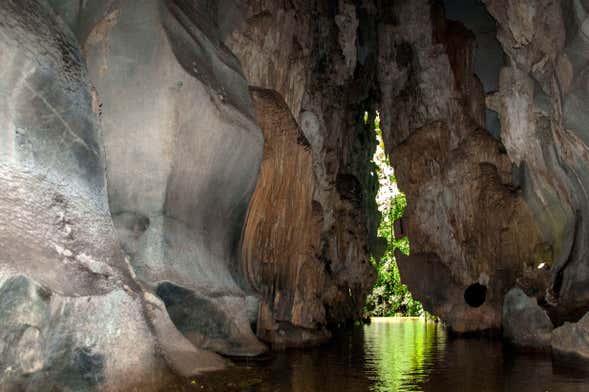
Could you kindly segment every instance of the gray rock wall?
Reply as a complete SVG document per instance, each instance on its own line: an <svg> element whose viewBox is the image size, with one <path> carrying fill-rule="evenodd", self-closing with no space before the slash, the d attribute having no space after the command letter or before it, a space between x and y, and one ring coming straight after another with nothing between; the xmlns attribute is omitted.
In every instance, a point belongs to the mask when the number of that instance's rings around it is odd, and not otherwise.
<svg viewBox="0 0 589 392"><path fill-rule="evenodd" d="M502 138L511 160L518 168L519 180L527 203L533 211L551 254L546 257L550 270L548 289L544 294L552 317L558 324L565 320L576 321L588 310L587 271L589 266L584 255L587 244L587 195L586 188L588 168L587 154L586 121L587 110L583 104L586 87L584 83L587 62L586 39L583 28L587 15L585 2L576 0L559 2L540 2L486 1L487 7L497 21L499 28L498 37L510 59L510 66L502 69L499 93L489 98L490 105L495 105L500 115L503 133ZM511 15L521 15L517 19Z"/></svg>
<svg viewBox="0 0 589 392"><path fill-rule="evenodd" d="M213 354L200 351L179 334L165 312L165 305L137 280L132 267L120 247L109 210L105 174L106 159L99 116L100 104L87 72L80 46L73 33L54 12L46 1L6 1L0 4L0 45L2 72L0 80L0 181L3 191L0 197L0 348L0 383L5 390L35 390L57 388L68 390L111 390L145 384L151 385L174 372L186 375L224 367L224 361Z"/></svg>
<svg viewBox="0 0 589 392"><path fill-rule="evenodd" d="M514 288L507 293L505 297L503 309L503 336L511 343L517 346L538 350L545 351L550 349L551 334L553 329L553 325L545 311L537 303L536 299L532 297L528 297L520 288Z"/></svg>
<svg viewBox="0 0 589 392"><path fill-rule="evenodd" d="M247 289L237 259L241 233L247 208L257 179L263 144L261 132L255 122L247 85L236 58L221 44L215 5L155 1L115 2L97 20L83 43L90 76L100 97L105 146L110 209L123 245L139 278L155 289L163 283L173 283L179 290L162 290L166 304L176 303L178 292L189 290L194 292L196 302L184 310L198 318L214 308L221 319L217 323L227 323L225 340L217 338L215 328L202 325L197 328L182 326L192 341L200 346L231 355L259 353L264 350L250 331L247 311Z"/></svg>
<svg viewBox="0 0 589 392"><path fill-rule="evenodd" d="M443 318L457 332L478 332L516 325L508 335L517 340L518 323L538 333L532 323L518 318L505 294L516 285L548 315L555 326L551 346L555 352L570 352L576 338L587 331L580 319L589 309L586 218L588 174L586 88L588 2L578 0L554 1L485 0L507 61L499 73L486 67L481 79L499 82L495 93L476 76L488 51L475 52L480 35L447 18L438 1L363 2L127 0L81 2L72 0L4 0L0 5L0 276L0 381L12 390L52 383L59 387L81 390L163 379L170 371L186 375L222 367L226 362L205 349L231 355L255 355L265 350L249 326L258 318L258 299L265 300L262 319L271 337L277 324L288 327L278 340L295 345L328 337L326 327L358 318L375 275L368 260L378 250L375 167L370 162L375 145L372 123L376 110L380 110L385 139L402 191L407 192L408 208L397 233L410 235L412 256L399 258L402 277L428 309ZM256 185L262 194L255 212L288 205L288 191L282 203L269 203L263 190L281 187L281 177L265 188L267 177L258 178L264 143L259 123L267 124L267 134L282 117L309 142L299 152L305 169L295 169L289 184L305 184L303 210L314 230L276 240L268 228L242 238L249 204ZM262 104L256 114L248 87L268 89L282 109L276 114ZM255 253L257 235L269 250L284 245L292 259L270 251L275 269L258 268L267 261ZM501 133L486 129L489 110L499 113ZM278 278L286 296L309 299L285 302L270 289ZM304 280L288 268L311 262ZM285 170L278 158L270 164L272 174ZM470 12L453 12L468 26ZM279 219L279 207L262 218ZM541 327L543 349L549 344ZM299 170L307 177L296 183Z"/></svg>

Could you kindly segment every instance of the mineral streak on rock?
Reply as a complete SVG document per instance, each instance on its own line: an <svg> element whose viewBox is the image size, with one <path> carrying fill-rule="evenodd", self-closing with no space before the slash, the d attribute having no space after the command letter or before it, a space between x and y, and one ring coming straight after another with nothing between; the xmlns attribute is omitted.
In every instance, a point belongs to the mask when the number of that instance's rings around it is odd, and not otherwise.
<svg viewBox="0 0 589 392"><path fill-rule="evenodd" d="M309 344L324 341L329 335L325 328L326 318L322 300L322 291L326 278L325 267L320 259L320 235L322 224L321 208L313 200L314 180L310 145L294 119L288 107L280 95L273 91L256 88L251 90L258 120L265 137L264 155L257 187L251 202L243 238L243 261L247 275L254 289L264 297L257 323L258 336L276 346Z"/></svg>
<svg viewBox="0 0 589 392"><path fill-rule="evenodd" d="M309 3L305 1L273 2L252 0L247 2L247 17L243 26L227 37L226 43L239 59L251 86L274 91L283 99L309 144L312 167L312 180L301 179L301 184L312 188L312 208L321 218L320 242L313 238L313 252L308 253L309 242L304 239L306 233L298 233L289 241L301 243L297 254L305 254L313 273L304 272L303 286L295 288L306 300L287 303L295 292L291 290L286 299L280 298L276 314L271 315L274 308L261 306L260 317L270 320L288 320L291 314L299 314L298 326L312 327L322 336L325 325L335 325L361 317L365 297L374 282L375 275L369 262L370 255L377 242L376 235L378 213L374 199L377 191L376 169L371 160L376 143L373 128L377 96L375 80L377 43L375 19L378 13L372 0L359 5L349 1ZM277 272L293 262L292 269L299 263L280 256L276 253L272 260L264 260L271 265L284 265ZM268 275L259 283L266 287L275 287L274 277ZM277 249L283 246L283 240L263 240ZM296 345L306 339L317 340L309 334L288 343ZM258 111L258 121L269 122L269 114ZM371 112L369 124L364 124L364 113ZM314 233L317 226L314 221L307 229ZM252 244L243 243L247 249L252 249ZM315 264L318 256L323 266ZM250 259L248 263L263 261ZM288 282L288 286L294 287L294 282Z"/></svg>
<svg viewBox="0 0 589 392"><path fill-rule="evenodd" d="M474 21L449 21L441 2L425 0L400 1L130 0L1 0L0 15L0 384L11 390L47 388L105 390L152 383L173 373L185 375L222 368L227 362L213 353L252 356L267 349L257 338L276 346L300 346L325 341L331 328L359 318L375 276L369 258L380 254L377 227L374 119L378 110L387 150L408 203L406 215L397 225L396 234L410 236L411 255L398 257L401 276L426 309L442 318L456 332L504 331L514 343L585 358L589 296L589 112L587 108L589 71L589 0L483 0L484 7L496 21L496 36L504 52L476 50L480 33L466 29ZM505 56L504 66L480 79L498 81L491 92L474 72L486 55ZM487 131L489 110L497 112L501 126Z"/></svg>

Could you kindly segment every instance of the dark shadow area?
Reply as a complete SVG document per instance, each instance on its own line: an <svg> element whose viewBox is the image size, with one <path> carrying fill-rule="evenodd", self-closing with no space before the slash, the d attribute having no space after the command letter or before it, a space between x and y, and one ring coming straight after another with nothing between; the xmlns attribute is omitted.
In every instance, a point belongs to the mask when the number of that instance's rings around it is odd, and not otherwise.
<svg viewBox="0 0 589 392"><path fill-rule="evenodd" d="M473 32L476 38L476 48L474 58L474 66L475 72L483 84L485 94L499 90L499 76L501 69L505 63L505 54L501 45L496 37L497 31L496 22L486 9L485 5L479 0L443 0L446 11L446 15L449 20L453 20L461 22L466 28ZM486 128L492 135L498 138L501 132L499 118L497 113L491 110L487 109L486 114Z"/></svg>
<svg viewBox="0 0 589 392"><path fill-rule="evenodd" d="M484 304L486 300L487 287L478 283L474 283L467 287L464 293L464 298L466 302L469 306L477 308Z"/></svg>

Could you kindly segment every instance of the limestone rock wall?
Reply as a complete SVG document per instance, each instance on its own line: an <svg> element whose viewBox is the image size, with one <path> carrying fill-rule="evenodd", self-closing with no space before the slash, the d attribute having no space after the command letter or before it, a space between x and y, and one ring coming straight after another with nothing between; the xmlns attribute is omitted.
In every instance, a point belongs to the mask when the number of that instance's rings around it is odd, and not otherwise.
<svg viewBox="0 0 589 392"><path fill-rule="evenodd" d="M586 74L589 58L585 49L588 41L586 28L589 5L583 1L576 0L559 2L530 2L486 1L488 9L497 20L499 28L498 37L510 59L509 65L501 71L500 90L488 99L499 113L502 126L502 138L512 161L517 165L525 197L541 227L544 240L551 246L548 261L550 278L546 290L542 295L553 319L558 324L564 321L576 321L589 310L587 282L589 265L585 256L587 245L587 194L586 190L588 167L587 143ZM526 17L515 19L507 14L511 9Z"/></svg>
<svg viewBox="0 0 589 392"><path fill-rule="evenodd" d="M319 257L320 237L322 218L320 205L312 200L315 186L310 145L297 124L281 96L272 90L252 89L252 96L257 113L257 117L265 138L264 154L258 184L250 206L243 238L243 262L252 286L264 299L261 305L257 326L258 336L276 345L299 345L322 342L330 336L325 329L326 317L321 297L326 278L325 268Z"/></svg>
<svg viewBox="0 0 589 392"><path fill-rule="evenodd" d="M397 173L400 188L407 193L408 210L397 230L409 235L412 254L407 258L400 255L400 265L403 278L428 308L448 321L453 329L464 332L500 328L503 297L512 286L518 286L537 300L557 327L565 321L576 321L587 312L587 261L585 256L587 159L585 94L587 4L581 0L553 2L487 0L484 5L497 22L497 37L505 53L505 67L497 70L498 90L485 94L474 72L475 36L457 22L447 20L441 4L429 1L395 2L379 11L384 14L379 27L379 78L382 96L382 112L386 143ZM466 288L476 283L487 287L483 306L472 308L466 302ZM483 129L487 110L498 112L501 126L500 133Z"/></svg>
<svg viewBox="0 0 589 392"><path fill-rule="evenodd" d="M527 204L533 212L546 246L541 276L522 285L529 295L534 296L547 312L556 328L552 333L551 347L554 354L586 358L586 347L578 342L589 335L586 322L589 303L587 282L589 263L586 257L587 241L587 190L589 162L587 131L587 83L589 28L589 3L583 0L530 2L490 1L484 2L498 24L498 38L509 58L508 64L501 70L499 90L487 98L488 105L499 113L505 147L516 168L517 177Z"/></svg>
<svg viewBox="0 0 589 392"><path fill-rule="evenodd" d="M307 253L307 232L291 232L291 241L303 247L297 253L304 253L313 273L305 272L309 278L299 286L290 280L288 294L277 292L270 302L283 304L269 317L278 323L285 319L285 314L302 314L305 318L293 322L299 327L321 329L330 324L336 324L357 318L361 315L365 295L371 288L375 275L369 262L372 251L377 246L376 231L378 216L374 199L377 189L375 169L371 161L376 142L372 127L378 91L375 78L377 45L375 25L376 7L372 1L354 2L261 1L252 0L247 2L248 10L245 24L226 39L227 44L240 60L250 85L274 91L286 104L309 144L312 161L312 209L298 201L290 202L301 218L312 212L321 223L318 243ZM279 271L294 270L300 263L292 252L270 255L270 259L250 253L252 246L245 241L248 265L276 265ZM250 278L265 287L274 287L281 274L267 276L259 283L260 277L250 273ZM285 168L292 182L306 184L308 180L297 171ZM279 250L284 241L274 235L264 243ZM287 298L299 297L297 292L306 292L304 302L287 303ZM258 120L267 123L268 110L263 112L258 109ZM364 123L364 112L372 113L368 124ZM263 169L260 180L261 185L267 182Z"/></svg>
<svg viewBox="0 0 589 392"><path fill-rule="evenodd" d="M71 389L78 390L129 388L162 380L172 372L187 375L221 368L226 364L219 356L196 349L176 330L165 310L165 304L135 278L135 273L120 247L109 210L105 177L106 162L99 117L100 105L85 66L80 46L74 35L46 1L27 0L23 1L5 1L0 4L0 61L2 69L0 80L0 166L0 311L0 384L3 390Z"/></svg>
<svg viewBox="0 0 589 392"><path fill-rule="evenodd" d="M161 379L171 372L186 374L223 367L226 362L209 350L229 355L255 355L265 350L250 326L256 324L258 338L280 346L297 346L326 340L329 328L358 318L375 276L369 261L383 247L375 232L377 227L374 119L379 110L386 144L409 207L396 232L410 237L411 256L398 256L402 278L427 308L459 332L498 331L512 312L503 306L505 294L516 285L529 297L517 296L538 314L535 300L557 328L551 332L552 350L570 353L575 337L587 330L579 320L589 309L587 238L587 81L589 1L484 0L486 8L497 22L497 36L505 54L505 67L498 71L499 91L487 94L476 74L477 37L457 21L449 21L439 1L167 0L3 0L0 7L0 237L0 383L14 389L50 384L57 387L91 389ZM498 113L501 129L485 130L490 109ZM546 349L548 332L542 331L542 347Z"/></svg>
<svg viewBox="0 0 589 392"><path fill-rule="evenodd" d="M385 143L395 169L400 189L406 193L408 208L396 231L410 238L411 256L398 256L402 279L428 310L441 317L457 332L468 332L500 329L503 297L543 247L538 228L520 190L513 184L511 162L504 146L485 130L485 97L482 86L473 69L474 36L458 22L448 21L441 6L429 1L397 2L385 11L392 16L380 24L379 80L382 91L381 113ZM466 289L477 284L487 288L482 303L468 303Z"/></svg>
<svg viewBox="0 0 589 392"><path fill-rule="evenodd" d="M254 297L250 296L238 262L239 242L246 211L258 173L263 140L255 119L246 83L236 59L221 43L221 31L216 22L218 10L216 4L175 1L162 2L156 0L111 2L108 8L100 11L103 18L87 18L96 22L82 40L86 55L89 72L100 98L106 155L110 210L123 245L139 278L153 287L170 308L171 318L188 338L199 346L229 355L256 354L265 350L250 330L248 308L256 306ZM211 309L215 309L213 323L195 321ZM187 299L185 290L192 292ZM90 8L81 12L95 12Z"/></svg>

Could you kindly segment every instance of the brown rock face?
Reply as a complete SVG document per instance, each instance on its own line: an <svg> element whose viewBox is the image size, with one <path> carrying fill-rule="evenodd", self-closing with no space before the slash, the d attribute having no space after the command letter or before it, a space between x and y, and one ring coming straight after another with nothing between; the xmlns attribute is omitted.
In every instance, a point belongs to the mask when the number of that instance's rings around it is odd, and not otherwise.
<svg viewBox="0 0 589 392"><path fill-rule="evenodd" d="M482 87L473 73L473 35L455 22L447 22L442 9L428 1L398 2L383 11L391 14L379 25L379 79L382 95L382 111L385 140L397 172L400 188L407 193L408 211L399 229L408 234L412 244L412 256L400 259L402 276L429 308L449 321L452 328L463 331L497 328L501 325L501 300L511 285L518 285L530 296L535 296L557 326L566 320L576 321L589 309L587 277L587 228L588 116L585 108L589 33L588 2L580 0L562 2L542 1L487 0L484 4L497 22L497 37L503 48L509 66L497 71L499 91L489 93L484 103ZM477 309L467 308L461 292L474 282L487 286L485 303ZM485 104L500 115L501 129L498 142L482 129ZM423 282L422 276L432 277L432 283Z"/></svg>
<svg viewBox="0 0 589 392"><path fill-rule="evenodd" d="M509 186L509 162L505 154L500 151L500 144L483 131L475 129L454 149L449 147L450 131L446 123L438 122L417 130L401 145L393 151L400 189L405 190L408 200L406 214L399 231L411 239L411 257L399 256L400 271L404 280L413 288L426 276L430 277L413 293L435 313L447 320L454 330L461 332L500 328L503 293L514 284L523 267L513 260L523 260L534 254L535 238L528 229L533 222L522 199ZM481 307L471 307L463 297L467 287L477 282L487 287L486 300ZM432 254L437 254L437 262L443 263L449 269L441 268L436 273L428 275L421 269L431 260ZM435 277L444 274L450 274L446 282Z"/></svg>
<svg viewBox="0 0 589 392"><path fill-rule="evenodd" d="M281 96L271 90L251 89L258 120L265 139L264 153L257 186L250 205L243 238L243 254L242 261L251 285L263 297L257 326L259 338L277 345L301 345L323 340L330 335L320 328L326 324L325 311L322 302L322 289L325 284L325 267L319 258L322 217L320 205L313 201L314 181L310 146Z"/></svg>
<svg viewBox="0 0 589 392"><path fill-rule="evenodd" d="M523 271L525 263L531 263L539 240L535 223L519 192L511 183L511 163L502 145L480 127L484 125L485 106L483 89L473 70L473 35L455 22L448 23L441 9L423 0L397 4L393 11L404 23L397 26L381 25L382 42L381 47L380 74L383 98L384 135L401 190L406 193L408 206L398 231L410 238L411 256L398 255L402 278L429 310L445 319L458 333L500 328L503 296ZM487 289L481 303L470 303L468 289L473 284L483 285Z"/></svg>
<svg viewBox="0 0 589 392"><path fill-rule="evenodd" d="M224 360L205 349L231 355L254 355L266 350L258 337L280 347L318 343L329 337L328 327L359 318L375 275L368 258L378 251L373 122L377 110L401 190L407 194L408 209L396 232L409 236L412 255L399 257L402 278L426 307L460 333L499 329L503 324L533 336L538 330L517 327L517 301L504 301L505 294L516 285L526 294L525 303L541 305L557 328L552 337L553 350L570 353L587 330L587 316L575 324L589 309L589 88L589 0L484 0L486 8L497 21L497 36L507 61L491 90L476 77L476 36L460 23L448 21L439 1L175 0L1 0L0 9L0 368L0 384L16 389L43 386L78 390L128 386L150 375L164 376L171 369L184 375L224 367ZM485 131L487 108L497 111L502 130ZM77 364L81 355L94 365L90 379ZM546 349L549 323L542 323L542 345ZM250 327L257 320L257 338Z"/></svg>
<svg viewBox="0 0 589 392"><path fill-rule="evenodd" d="M305 229L316 237L306 240L308 233L291 231L295 238L286 240L273 235L263 241L273 250L272 260L250 258L247 265L282 265L272 273L257 277L257 287L292 287L285 298L272 299L262 311L263 319L291 321L295 327L314 328L320 332L327 324L336 324L360 317L366 293L372 286L374 274L369 262L370 248L376 239L377 212L374 200L377 179L369 174L375 170L370 162L375 145L372 127L363 123L364 111L373 111L376 100L371 94L375 87L374 80L376 60L376 36L371 18L375 11L371 1L356 8L352 2L342 1L333 6L321 2L314 4L304 1L266 1L250 0L248 4L246 23L225 40L227 44L240 60L250 85L276 91L309 144L307 156L311 158L312 180L297 177L311 192L312 207L298 210L304 201L291 201L302 219L313 224ZM257 109L260 124L280 123L282 114L273 114L277 111ZM295 278L301 262L294 262L298 259L307 259L308 269L295 282L281 283L285 272ZM296 242L300 248L288 250L287 255L298 254L289 258L277 251ZM300 146L292 144L295 150L288 153L297 156ZM256 247L245 240L243 245L246 250ZM307 216L317 210L321 216ZM265 214L276 216L266 208ZM259 292L266 297L267 288ZM294 157L285 156L289 163ZM292 179L295 173L288 169ZM280 223L287 227L291 222Z"/></svg>

